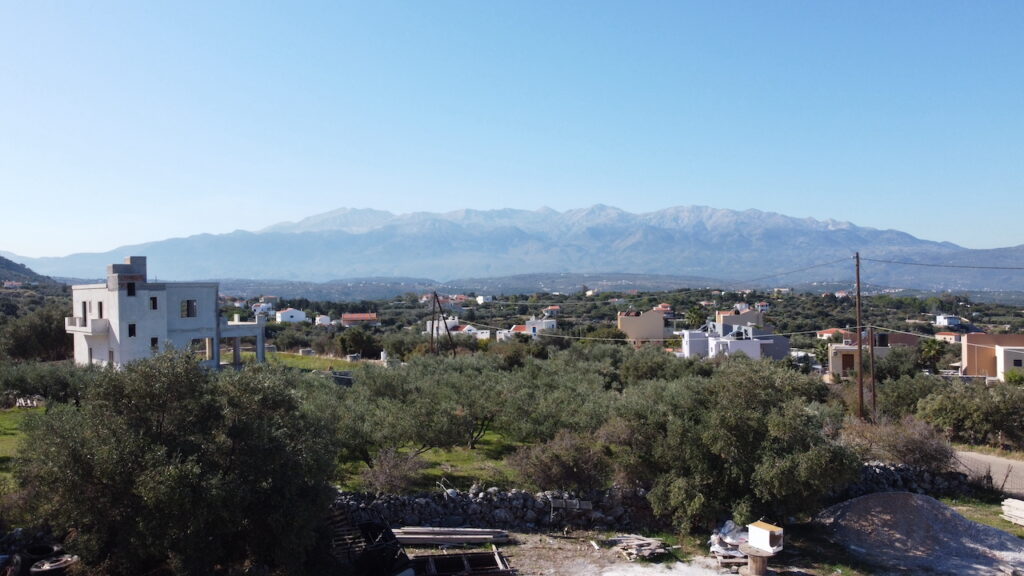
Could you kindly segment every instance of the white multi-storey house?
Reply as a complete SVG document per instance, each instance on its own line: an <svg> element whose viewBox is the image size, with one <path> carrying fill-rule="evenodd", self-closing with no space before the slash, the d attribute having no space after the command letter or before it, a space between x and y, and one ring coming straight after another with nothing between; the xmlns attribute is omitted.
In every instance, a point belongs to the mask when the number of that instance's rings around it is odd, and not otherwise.
<svg viewBox="0 0 1024 576"><path fill-rule="evenodd" d="M220 365L220 345L223 340L232 340L234 363L240 364L241 337L255 337L257 361L264 361L264 319L259 317L253 322L228 321L220 316L218 302L218 284L210 282L168 282L152 283L147 280L146 257L134 256L125 259L125 263L108 265L106 283L72 286L73 315L65 319L66 331L73 335L75 362L81 364L99 364L119 367L131 361L149 357L167 348L182 350L205 347L207 364L216 367Z"/></svg>

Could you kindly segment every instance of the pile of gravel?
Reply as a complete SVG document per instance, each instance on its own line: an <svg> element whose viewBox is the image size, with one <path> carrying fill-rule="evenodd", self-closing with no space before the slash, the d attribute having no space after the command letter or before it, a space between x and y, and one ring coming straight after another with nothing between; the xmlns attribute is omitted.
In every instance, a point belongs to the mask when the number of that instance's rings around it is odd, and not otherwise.
<svg viewBox="0 0 1024 576"><path fill-rule="evenodd" d="M1024 541L1006 532L971 521L929 496L904 492L888 492L865 495L833 506L816 515L815 521L827 531L833 540L862 560L898 572L962 575L1024 574Z"/></svg>

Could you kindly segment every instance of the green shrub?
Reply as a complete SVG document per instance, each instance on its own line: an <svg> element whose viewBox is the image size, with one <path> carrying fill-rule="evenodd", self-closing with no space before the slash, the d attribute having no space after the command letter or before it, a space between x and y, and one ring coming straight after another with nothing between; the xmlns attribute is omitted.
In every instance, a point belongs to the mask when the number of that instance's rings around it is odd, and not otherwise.
<svg viewBox="0 0 1024 576"><path fill-rule="evenodd" d="M315 539L315 528L332 496L330 484L338 448L332 386L317 379L300 380L292 374L264 366L220 374L206 372L189 356L168 354L127 365L123 370L105 370L82 394L80 405L58 405L45 414L28 419L16 475L34 519L77 535L70 545L90 566L101 566L109 574L141 574L165 565L182 574L210 574L216 566L229 567L255 562L296 574Z"/></svg>

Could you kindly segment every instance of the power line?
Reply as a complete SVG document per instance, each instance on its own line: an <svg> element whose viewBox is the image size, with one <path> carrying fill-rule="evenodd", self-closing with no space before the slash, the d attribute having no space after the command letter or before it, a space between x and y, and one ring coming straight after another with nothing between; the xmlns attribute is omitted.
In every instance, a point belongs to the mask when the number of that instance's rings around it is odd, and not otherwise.
<svg viewBox="0 0 1024 576"><path fill-rule="evenodd" d="M866 258L866 257L861 260L887 264L941 268L968 269L993 270L1015 270L1017 271L1024 270L1024 267L996 266L985 266L965 265L943 264L922 263Z"/></svg>

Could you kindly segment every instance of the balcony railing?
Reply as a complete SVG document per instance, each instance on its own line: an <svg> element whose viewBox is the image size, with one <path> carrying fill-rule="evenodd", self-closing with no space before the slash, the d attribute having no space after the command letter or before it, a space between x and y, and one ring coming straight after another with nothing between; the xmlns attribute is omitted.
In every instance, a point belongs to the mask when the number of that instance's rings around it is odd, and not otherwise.
<svg viewBox="0 0 1024 576"><path fill-rule="evenodd" d="M73 317L65 317L65 325L66 331L73 333L80 333L90 335L104 334L109 332L110 324L108 319L87 318L75 316Z"/></svg>

